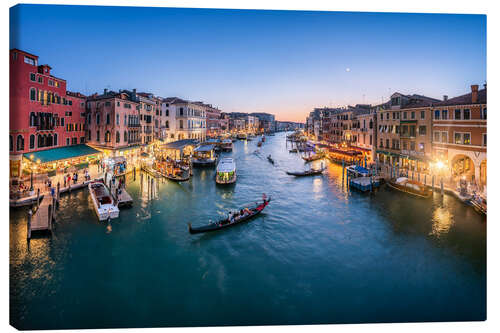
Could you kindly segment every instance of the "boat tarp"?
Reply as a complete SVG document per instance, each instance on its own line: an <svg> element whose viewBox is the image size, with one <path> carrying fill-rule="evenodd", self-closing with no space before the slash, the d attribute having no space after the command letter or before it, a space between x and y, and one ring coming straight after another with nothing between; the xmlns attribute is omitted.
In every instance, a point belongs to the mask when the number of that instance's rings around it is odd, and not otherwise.
<svg viewBox="0 0 500 333"><path fill-rule="evenodd" d="M23 158L37 162L38 160L42 163L53 162L53 161L70 159L72 158L84 156L98 154L102 153L98 150L93 148L85 144L76 145L50 149L36 152L23 154ZM31 154L33 156L31 159Z"/></svg>
<svg viewBox="0 0 500 333"><path fill-rule="evenodd" d="M364 174L368 174L369 172L369 170L361 166L354 165L350 167L350 169L359 173Z"/></svg>
<svg viewBox="0 0 500 333"><path fill-rule="evenodd" d="M201 145L195 148L194 151L197 152L208 152L214 149L215 147L214 145L210 144L204 144L206 145Z"/></svg>
<svg viewBox="0 0 500 333"><path fill-rule="evenodd" d="M196 140L194 139L182 139L184 140L180 140L172 142L167 143L163 145L164 148L169 149L173 149L180 150L187 146L192 146L196 145Z"/></svg>

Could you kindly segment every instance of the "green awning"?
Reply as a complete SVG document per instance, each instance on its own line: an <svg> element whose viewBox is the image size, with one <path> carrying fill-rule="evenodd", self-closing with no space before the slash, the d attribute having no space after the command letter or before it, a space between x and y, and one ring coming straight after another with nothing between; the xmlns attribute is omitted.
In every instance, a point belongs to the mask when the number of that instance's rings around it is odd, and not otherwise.
<svg viewBox="0 0 500 333"><path fill-rule="evenodd" d="M98 154L102 152L82 143L78 145L68 146L57 148L50 149L36 152L23 154L23 157L27 159L35 162L40 161L40 163L44 163L84 156Z"/></svg>

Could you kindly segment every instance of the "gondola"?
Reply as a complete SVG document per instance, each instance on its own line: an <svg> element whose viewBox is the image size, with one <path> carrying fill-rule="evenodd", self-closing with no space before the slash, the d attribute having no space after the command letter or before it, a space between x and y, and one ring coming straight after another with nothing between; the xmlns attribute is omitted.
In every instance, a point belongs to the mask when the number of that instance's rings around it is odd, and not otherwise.
<svg viewBox="0 0 500 333"><path fill-rule="evenodd" d="M289 175L295 176L297 177L306 176L317 175L322 174L325 169L325 168L321 169L311 169L306 171L300 172L287 171L286 173Z"/></svg>
<svg viewBox="0 0 500 333"><path fill-rule="evenodd" d="M306 162L310 162L322 159L326 156L322 153L317 153L307 156L302 156L303 160Z"/></svg>
<svg viewBox="0 0 500 333"><path fill-rule="evenodd" d="M163 174L162 172L162 176L172 181L178 182L182 182L187 181L190 179L189 172L187 176L178 176L171 174L166 174L168 173Z"/></svg>
<svg viewBox="0 0 500 333"><path fill-rule="evenodd" d="M261 147L262 145L262 141L259 141L257 144L258 147Z"/></svg>
<svg viewBox="0 0 500 333"><path fill-rule="evenodd" d="M250 213L246 215L234 218L232 221L228 218L218 221L218 222L199 227L192 227L191 223L188 223L188 229L190 234L195 234L208 232L215 231L233 226L244 222L249 220L262 212L263 209L268 205L271 200L270 196L268 199L263 201L262 203L251 209L249 209Z"/></svg>
<svg viewBox="0 0 500 333"><path fill-rule="evenodd" d="M298 153L298 149L296 148L292 148L294 149L290 149L289 152L292 153Z"/></svg>
<svg viewBox="0 0 500 333"><path fill-rule="evenodd" d="M270 154L267 158L270 163L274 165L275 162L274 161L271 156Z"/></svg>

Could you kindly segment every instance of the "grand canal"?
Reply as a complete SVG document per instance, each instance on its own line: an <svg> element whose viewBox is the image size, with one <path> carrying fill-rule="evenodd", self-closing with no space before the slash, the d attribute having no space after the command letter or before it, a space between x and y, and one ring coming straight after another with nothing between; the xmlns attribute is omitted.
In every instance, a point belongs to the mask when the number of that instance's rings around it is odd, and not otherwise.
<svg viewBox="0 0 500 333"><path fill-rule="evenodd" d="M413 198L383 187L372 196L348 191L342 185L342 168L330 163L326 175L308 178L296 178L286 175L284 170L302 170L305 164L298 155L287 153L284 133L268 138L261 149L256 148L257 141L236 142L232 154L237 163L238 181L234 187L216 187L214 180L214 169L195 169L193 179L183 185L160 180L151 195L146 183L147 177L128 175L127 188L135 201L133 208L121 210L119 219L113 220L110 226L96 220L87 189L63 197L53 237L41 237L26 241L26 210L10 210L10 320L15 327L25 329L276 324L474 320L486 319L486 223L484 218L452 197L436 195L430 200ZM260 199L265 191L273 200L261 216L248 223L211 234L189 235L186 222L200 225L216 219L229 211ZM276 161L273 167L265 158L270 153Z"/></svg>

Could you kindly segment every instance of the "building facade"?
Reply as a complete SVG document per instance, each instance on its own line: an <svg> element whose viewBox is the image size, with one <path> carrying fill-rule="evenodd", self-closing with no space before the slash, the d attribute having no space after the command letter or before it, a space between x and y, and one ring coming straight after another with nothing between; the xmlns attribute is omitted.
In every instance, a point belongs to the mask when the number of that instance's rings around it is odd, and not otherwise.
<svg viewBox="0 0 500 333"><path fill-rule="evenodd" d="M17 49L11 49L9 55L10 72L9 85L10 89L9 102L10 124L9 135L10 173L11 178L18 178L22 176L23 168L23 153L28 156L32 153L49 149L80 144L85 142L85 132L84 128L85 96L67 91L67 82L63 79L52 75L52 68L48 65L39 65L39 56Z"/></svg>

